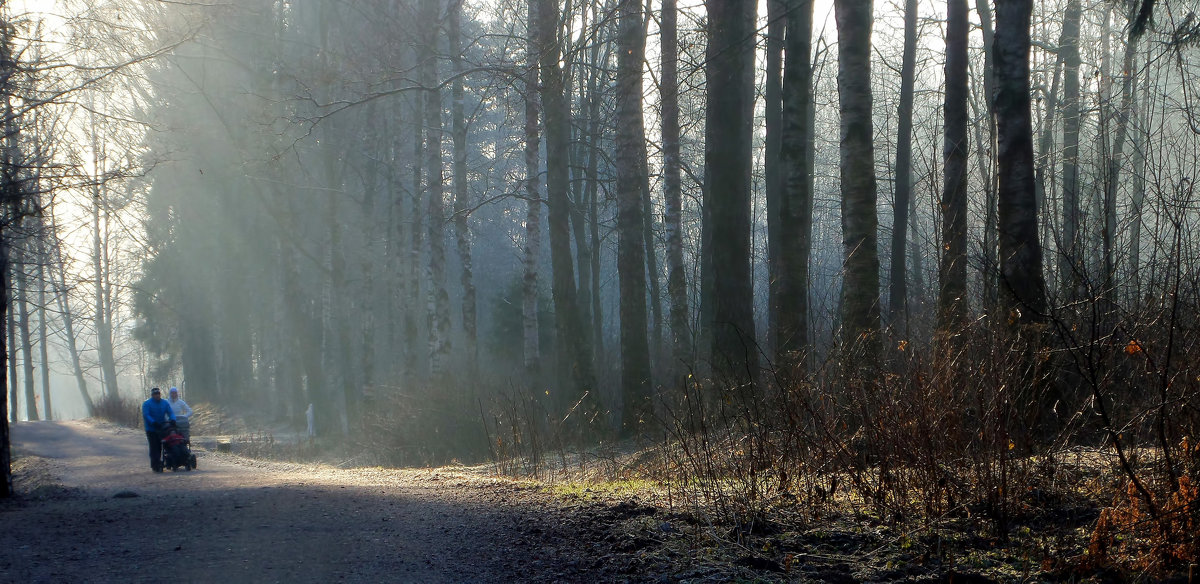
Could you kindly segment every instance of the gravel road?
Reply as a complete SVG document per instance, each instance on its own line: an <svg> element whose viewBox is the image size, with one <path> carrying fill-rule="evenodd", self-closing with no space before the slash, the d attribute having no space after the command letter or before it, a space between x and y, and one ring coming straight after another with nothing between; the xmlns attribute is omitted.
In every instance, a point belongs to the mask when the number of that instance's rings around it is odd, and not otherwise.
<svg viewBox="0 0 1200 584"><path fill-rule="evenodd" d="M196 582L200 583L409 582L659 582L672 580L612 559L596 536L604 531L589 519L593 510L574 508L526 484L450 469L420 470L347 469L256 461L214 452L199 452L199 470L158 473L150 472L144 433L88 421L18 423L12 429L18 496L0 503L0 582Z"/></svg>

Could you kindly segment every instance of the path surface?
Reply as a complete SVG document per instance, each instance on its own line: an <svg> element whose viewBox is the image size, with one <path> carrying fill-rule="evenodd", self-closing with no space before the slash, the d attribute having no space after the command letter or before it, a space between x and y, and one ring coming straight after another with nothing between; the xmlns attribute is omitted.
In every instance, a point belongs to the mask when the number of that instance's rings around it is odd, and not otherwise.
<svg viewBox="0 0 1200 584"><path fill-rule="evenodd" d="M351 470L256 461L200 451L198 471L151 473L143 432L76 421L20 423L12 427L14 453L27 480L51 485L0 504L0 582L197 582L227 584L246 582L594 582L661 581L658 577L619 568L598 559L597 542L581 534L574 517L541 492L520 484L445 470Z"/></svg>

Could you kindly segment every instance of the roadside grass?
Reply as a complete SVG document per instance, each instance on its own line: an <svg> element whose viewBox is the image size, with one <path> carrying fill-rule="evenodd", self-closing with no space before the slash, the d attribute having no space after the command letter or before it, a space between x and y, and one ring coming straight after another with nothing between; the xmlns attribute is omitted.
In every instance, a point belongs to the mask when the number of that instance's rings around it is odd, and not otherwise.
<svg viewBox="0 0 1200 584"><path fill-rule="evenodd" d="M543 489L571 504L596 506L606 530L598 534L617 549L646 561L670 564L680 579L775 582L834 581L904 582L909 581L1099 581L1139 577L1135 566L1088 564L1088 555L1097 519L1124 483L1112 453L1101 449L1074 448L1053 454L1054 465L1047 464L1048 455L1026 457L1024 465L1052 470L1012 495L1011 529L997 533L985 500L964 501L944 513L906 516L876 513L874 504L847 487L829 495L822 509L815 513L788 491L774 489L768 480L758 485L759 492L773 492L748 513L728 516L710 501L687 490L709 478L675 476L669 481L648 477L602 479L582 473L543 484ZM722 492L746 486L737 479L720 480ZM918 491L897 505L920 509ZM811 482L829 484L828 475ZM1132 534L1117 536L1122 542Z"/></svg>

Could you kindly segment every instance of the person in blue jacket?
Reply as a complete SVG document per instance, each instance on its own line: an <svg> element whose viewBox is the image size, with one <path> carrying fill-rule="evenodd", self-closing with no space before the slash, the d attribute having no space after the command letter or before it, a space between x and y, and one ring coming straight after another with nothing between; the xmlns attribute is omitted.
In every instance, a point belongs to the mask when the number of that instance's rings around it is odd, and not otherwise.
<svg viewBox="0 0 1200 584"><path fill-rule="evenodd" d="M142 412L145 430L149 445L149 453L152 471L162 473L161 458L161 441L160 430L167 421L174 422L176 418L170 403L162 398L160 388L154 387L151 391L151 397L142 403Z"/></svg>

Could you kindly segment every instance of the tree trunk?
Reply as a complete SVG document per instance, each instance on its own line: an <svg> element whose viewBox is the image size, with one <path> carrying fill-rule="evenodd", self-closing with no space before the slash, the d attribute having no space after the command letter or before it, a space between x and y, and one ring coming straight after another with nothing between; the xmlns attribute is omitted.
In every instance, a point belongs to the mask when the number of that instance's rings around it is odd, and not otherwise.
<svg viewBox="0 0 1200 584"><path fill-rule="evenodd" d="M997 90L994 105L998 131L998 227L1000 258L1001 307L1011 324L1040 321L1045 313L1045 290L1042 272L1042 251L1039 243L1033 164L1032 131L1029 84L1030 23L1033 0L998 0L996 4L996 26L994 52Z"/></svg>
<svg viewBox="0 0 1200 584"><path fill-rule="evenodd" d="M463 51L461 40L461 21L465 0L452 0L448 21L448 34L452 67L455 79L452 85L452 98L453 182L454 190L455 228L462 273L460 281L463 289L462 316L468 376L473 378L478 369L478 345L476 291L474 283L469 220L469 197L467 179L467 146L468 130L464 112Z"/></svg>
<svg viewBox="0 0 1200 584"><path fill-rule="evenodd" d="M431 379L441 380L446 372L450 344L449 333L449 299L446 287L445 268L445 250L444 183L442 153L441 93L437 88L437 41L439 34L440 0L424 0L423 6L426 35L422 46L423 54L421 66L422 84L425 88L424 115L426 168L427 222L430 256L429 261L430 327L429 325Z"/></svg>
<svg viewBox="0 0 1200 584"><path fill-rule="evenodd" d="M101 207L105 205L105 189L98 181L93 187L94 200L92 207L93 243L94 299L94 317L97 339L97 352L101 367L104 386L104 395L111 399L119 395L112 335L111 306L109 288L107 246L103 245L105 229L101 221ZM101 158L97 152L93 160L99 170Z"/></svg>
<svg viewBox="0 0 1200 584"><path fill-rule="evenodd" d="M629 437L637 432L650 395L650 367L647 329L645 239L642 233L643 222L642 189L644 167L639 152L644 156L645 143L639 136L642 125L642 66L645 38L642 27L642 0L620 0L618 7L619 28L615 126L616 130L615 158L618 207L617 226L618 243L617 264L620 292L621 383L622 387L621 434Z"/></svg>
<svg viewBox="0 0 1200 584"><path fill-rule="evenodd" d="M412 147L412 186L410 192L408 209L409 213L407 254L408 254L406 285L408 294L405 310L405 342L408 360L406 374L413 380L420 380L423 360L418 349L420 332L417 317L421 310L422 289L424 285L424 272L421 268L421 250L423 245L425 216L422 210L422 181L424 174L424 142L425 138L423 128L423 96L419 96L413 107L416 116L421 116L422 124L413 124Z"/></svg>
<svg viewBox="0 0 1200 584"><path fill-rule="evenodd" d="M1062 236L1058 259L1058 268L1063 301L1069 303L1082 297L1084 268L1079 230L1080 221L1078 167L1080 124L1080 85L1079 72L1081 61L1078 47L1081 17L1081 0L1069 0L1064 15L1060 51L1064 65L1062 195Z"/></svg>
<svg viewBox="0 0 1200 584"><path fill-rule="evenodd" d="M1127 39L1122 64L1123 77L1121 88L1121 102L1116 114L1117 127L1107 162L1104 184L1105 188L1104 203L1104 230L1105 238L1104 261L1104 296L1107 302L1106 313L1115 310L1118 298L1117 292L1115 246L1117 223L1116 215L1117 195L1124 155L1124 146L1128 136L1130 121L1134 111L1136 71L1136 58L1139 36L1132 36ZM1131 24L1136 14L1130 13ZM1139 215L1135 221L1141 220Z"/></svg>
<svg viewBox="0 0 1200 584"><path fill-rule="evenodd" d="M947 10L944 124L944 179L941 205L942 215L942 259L939 271L938 328L947 333L954 333L967 323L967 154L968 38L969 28L967 0L949 0Z"/></svg>
<svg viewBox="0 0 1200 584"><path fill-rule="evenodd" d="M905 0L904 45L902 61L897 144L895 167L895 194L893 204L893 224L891 244L889 305L889 325L903 338L907 338L907 310L906 231L909 203L912 185L911 167L913 99L917 34L918 0Z"/></svg>
<svg viewBox="0 0 1200 584"><path fill-rule="evenodd" d="M11 257L6 257L7 263L6 284L6 296L3 303L7 309L7 347L9 399L11 406L9 410L10 421L15 424L18 420L19 414L18 406L19 402L19 381L16 334L17 326L15 311L12 306L15 301L14 276L15 263ZM11 254L13 247L4 241L6 253Z"/></svg>
<svg viewBox="0 0 1200 584"><path fill-rule="evenodd" d="M546 151L548 219L552 273L552 288L560 353L560 386L567 392L561 404L574 403L583 393L591 390L594 385L590 340L581 321L570 244L569 218L568 119L568 107L564 92L564 74L559 65L562 55L558 32L559 10L557 0L537 0L538 14L536 31L543 116L546 135Z"/></svg>
<svg viewBox="0 0 1200 584"><path fill-rule="evenodd" d="M707 0L709 43L707 49L706 84L708 91L705 137L705 221L710 224L709 261L712 310L712 363L718 378L740 384L748 383L756 373L758 352L753 317L753 279L750 259L752 142L754 87L754 59L755 3L738 0Z"/></svg>
<svg viewBox="0 0 1200 584"><path fill-rule="evenodd" d="M777 357L785 367L801 366L804 352L808 346L808 276L811 251L813 185L809 160L812 154L812 91L811 36L813 13L813 0L787 0L786 39L783 88L781 152L780 238L779 309L775 344Z"/></svg>
<svg viewBox="0 0 1200 584"><path fill-rule="evenodd" d="M46 288L47 290L45 239L46 235L41 217L36 218L39 227L35 237L35 253L36 257L35 270L38 293L38 302L36 307L38 314L38 336L40 357L39 361L42 392L42 403L44 420L54 420L50 382L48 346L47 319L48 314Z"/></svg>
<svg viewBox="0 0 1200 584"><path fill-rule="evenodd" d="M994 31L991 11L988 0L976 0L976 10L980 18L981 28L984 44L984 66L983 79L987 130L986 141L980 136L979 160L980 172L984 178L985 194L985 219L982 250L982 280L984 312L991 313L997 304L997 226L996 178L993 165L996 142L996 125L992 103L995 93L994 54L993 49ZM986 143L986 148L981 146Z"/></svg>
<svg viewBox="0 0 1200 584"><path fill-rule="evenodd" d="M11 393L7 399L0 399L0 499L10 497L13 493L11 462L10 431L10 421L15 423L16 395ZM9 274L10 264L8 239L10 235L4 225L0 222L0 322L8 321L11 335L11 312L8 301L11 291ZM5 359L12 360L8 352L12 342L5 343L4 335L0 335L0 353ZM7 39L3 40L4 44L0 49L7 57L8 49ZM0 185L1 189L7 189L9 185ZM9 380L9 388L15 387Z"/></svg>
<svg viewBox="0 0 1200 584"><path fill-rule="evenodd" d="M879 265L877 247L876 182L875 178L870 67L870 39L873 16L871 0L835 0L835 16L838 30L839 54L838 88L841 114L840 147L842 225L844 252L844 274L841 311L844 343L849 350L863 353L863 364L870 363L880 351Z"/></svg>
<svg viewBox="0 0 1200 584"><path fill-rule="evenodd" d="M641 200L643 208L641 215L642 219L646 276L648 292L649 310L648 330L650 338L649 347L649 355L652 364L650 368L651 376L650 382L653 386L653 373L656 368L652 365L660 359L662 348L662 294L659 275L660 275L654 226L655 220L650 182L649 161L645 146L648 142L643 122L636 128L638 135L638 143L643 146L637 150L639 167ZM642 36L643 56L644 61L645 32ZM644 23L641 30L645 30Z"/></svg>
<svg viewBox="0 0 1200 584"><path fill-rule="evenodd" d="M602 132L602 121L600 115L600 107L603 99L599 87L607 69L601 65L610 61L612 43L594 43L591 50L590 62L595 65L588 71L588 111L587 115L588 133L588 159L586 171L587 182L585 192L587 224L589 228L587 245L591 291L587 299L592 303L589 310L594 359L598 365L608 362L604 340L603 315L600 278L601 270L601 245L598 198L600 181L598 175L600 159L605 156L600 151ZM607 12L612 0L607 0L604 5ZM601 44L605 48L601 54Z"/></svg>
<svg viewBox="0 0 1200 584"><path fill-rule="evenodd" d="M536 34L536 3L529 1L527 24L533 29L528 35L527 60L524 83L525 93L524 145L525 167L525 180L524 189L527 205L523 258L524 264L522 309L524 366L529 382L536 383L540 372L540 359L538 312L538 280L539 254L541 247L541 204L539 162L540 139L538 121L538 72Z"/></svg>
<svg viewBox="0 0 1200 584"><path fill-rule="evenodd" d="M678 12L676 0L663 0L661 19L661 117L663 157L663 174L668 281L667 285L670 302L670 324L672 337L673 363L671 369L676 371L683 364L691 362L691 332L689 324L688 295L683 250L682 202L680 145L678 62Z"/></svg>
<svg viewBox="0 0 1200 584"><path fill-rule="evenodd" d="M1100 61L1097 79L1097 130L1095 134L1095 178L1088 187L1090 213L1084 213L1091 241L1087 249L1088 264L1087 275L1091 285L1089 297L1106 299L1107 291L1106 263L1110 245L1106 231L1106 225L1108 213L1105 205L1107 165L1111 134L1113 86L1111 44L1112 32L1111 11L1106 4L1102 7L1103 17L1100 33ZM1102 312L1107 312L1108 308L1101 308Z"/></svg>
<svg viewBox="0 0 1200 584"><path fill-rule="evenodd" d="M40 419L36 400L34 369L32 354L32 338L31 338L28 281L26 270L28 254L24 244L28 242L27 238L22 243L19 261L13 262L15 279L13 286L16 295L12 302L18 314L17 325L22 357L22 376L27 420L35 421Z"/></svg>
<svg viewBox="0 0 1200 584"><path fill-rule="evenodd" d="M1135 98L1130 107L1136 120L1134 128L1134 147L1132 168L1133 170L1129 211L1131 218L1129 241L1128 276L1128 288L1131 294L1130 305L1136 305L1143 301L1140 273L1141 235L1143 224L1142 213L1146 190L1145 169L1147 160L1146 152L1149 142L1150 105L1149 92L1153 77L1148 70L1143 80L1141 103Z"/></svg>
<svg viewBox="0 0 1200 584"><path fill-rule="evenodd" d="M64 330L64 335L71 361L72 370L75 377L82 401L85 407L85 416L90 417L94 414L95 406L88 390L86 378L82 366L74 329L74 318L68 296L68 287L66 281L66 271L61 252L61 241L58 237L57 225L51 212L51 233L54 238L53 279L54 291L59 307Z"/></svg>
<svg viewBox="0 0 1200 584"><path fill-rule="evenodd" d="M781 168L783 162L781 149L783 124L783 62L784 40L789 13L786 0L767 0L766 63L764 89L765 138L764 167L766 215L768 234L768 304L766 337L775 360L779 360L782 354L778 350L778 331L783 260L781 256L781 232L784 228L780 200L783 187Z"/></svg>

